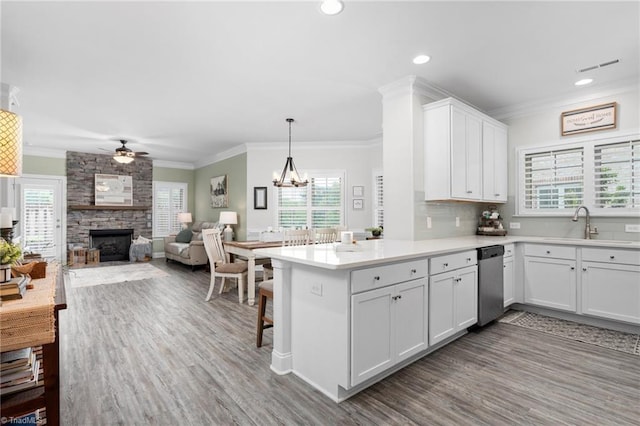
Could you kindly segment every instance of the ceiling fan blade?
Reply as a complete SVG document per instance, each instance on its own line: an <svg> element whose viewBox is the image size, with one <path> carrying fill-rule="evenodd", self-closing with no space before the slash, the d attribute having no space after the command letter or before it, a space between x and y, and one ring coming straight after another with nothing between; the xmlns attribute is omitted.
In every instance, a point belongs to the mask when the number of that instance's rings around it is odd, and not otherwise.
<svg viewBox="0 0 640 426"><path fill-rule="evenodd" d="M142 156L149 155L149 153L147 152L134 152L135 156Z"/></svg>

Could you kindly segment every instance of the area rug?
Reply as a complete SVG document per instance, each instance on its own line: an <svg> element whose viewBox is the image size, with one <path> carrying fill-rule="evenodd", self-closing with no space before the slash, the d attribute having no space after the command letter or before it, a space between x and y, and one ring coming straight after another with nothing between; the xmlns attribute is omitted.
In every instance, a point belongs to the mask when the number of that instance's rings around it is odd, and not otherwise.
<svg viewBox="0 0 640 426"><path fill-rule="evenodd" d="M566 338L640 356L640 335L612 330L578 323L571 321L563 320L528 312L516 311L510 311L498 321L547 333Z"/></svg>
<svg viewBox="0 0 640 426"><path fill-rule="evenodd" d="M70 286L73 288L79 288L107 284L111 284L129 281L136 281L154 278L166 277L168 274L160 269L148 263L134 263L130 264L80 269L69 269Z"/></svg>

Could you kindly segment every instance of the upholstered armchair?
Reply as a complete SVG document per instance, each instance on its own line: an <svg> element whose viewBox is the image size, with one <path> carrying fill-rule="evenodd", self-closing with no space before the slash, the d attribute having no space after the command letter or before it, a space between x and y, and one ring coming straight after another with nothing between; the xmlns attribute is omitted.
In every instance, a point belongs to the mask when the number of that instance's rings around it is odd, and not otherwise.
<svg viewBox="0 0 640 426"><path fill-rule="evenodd" d="M224 227L217 223L211 222L195 221L190 229L186 229L175 235L170 235L164 238L164 249L166 261L173 260L191 266L193 271L197 265L206 265L208 260L202 237L202 230L216 228L221 229Z"/></svg>

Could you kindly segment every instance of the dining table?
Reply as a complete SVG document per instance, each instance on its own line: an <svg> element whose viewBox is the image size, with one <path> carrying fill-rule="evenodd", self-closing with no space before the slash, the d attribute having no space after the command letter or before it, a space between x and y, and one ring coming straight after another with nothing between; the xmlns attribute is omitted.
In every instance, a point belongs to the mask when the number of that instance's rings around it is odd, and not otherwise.
<svg viewBox="0 0 640 426"><path fill-rule="evenodd" d="M263 241L224 241L223 243L225 251L231 256L239 256L247 259L248 267L247 289L249 305L254 305L255 301L255 270L257 257L254 251L257 249L279 247L283 245L281 241L271 241L267 242ZM263 260L265 264L269 258L258 257L258 261ZM233 258L229 260L233 262Z"/></svg>

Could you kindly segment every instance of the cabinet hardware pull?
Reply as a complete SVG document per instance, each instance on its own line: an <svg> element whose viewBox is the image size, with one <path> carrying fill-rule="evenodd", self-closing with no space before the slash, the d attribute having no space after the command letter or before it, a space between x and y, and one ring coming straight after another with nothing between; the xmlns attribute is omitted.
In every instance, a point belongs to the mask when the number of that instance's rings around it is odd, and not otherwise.
<svg viewBox="0 0 640 426"><path fill-rule="evenodd" d="M586 269L588 268L584 267L581 269L585 272L588 270Z"/></svg>
<svg viewBox="0 0 640 426"><path fill-rule="evenodd" d="M470 194L474 191L467 190L469 191L466 191L466 193Z"/></svg>
<svg viewBox="0 0 640 426"><path fill-rule="evenodd" d="M443 267L446 267L444 268L448 267L448 263L443 263Z"/></svg>
<svg viewBox="0 0 640 426"><path fill-rule="evenodd" d="M503 265L503 268L506 268L506 265Z"/></svg>
<svg viewBox="0 0 640 426"><path fill-rule="evenodd" d="M410 273L411 272L413 274L414 274L418 271L415 269L411 269Z"/></svg>
<svg viewBox="0 0 640 426"><path fill-rule="evenodd" d="M610 256L611 261L612 260L615 259L615 256L611 255L613 256Z"/></svg>
<svg viewBox="0 0 640 426"><path fill-rule="evenodd" d="M501 195L498 193L497 193L493 195L496 196L496 197Z"/></svg>
<svg viewBox="0 0 640 426"><path fill-rule="evenodd" d="M374 276L374 280L379 281L380 280L380 276Z"/></svg>
<svg viewBox="0 0 640 426"><path fill-rule="evenodd" d="M551 252L552 251L548 250L547 249L546 254L550 254Z"/></svg>
<svg viewBox="0 0 640 426"><path fill-rule="evenodd" d="M471 261L471 258L467 258L466 261L469 262Z"/></svg>
<svg viewBox="0 0 640 426"><path fill-rule="evenodd" d="M572 267L569 269L574 270L575 270L575 267Z"/></svg>

